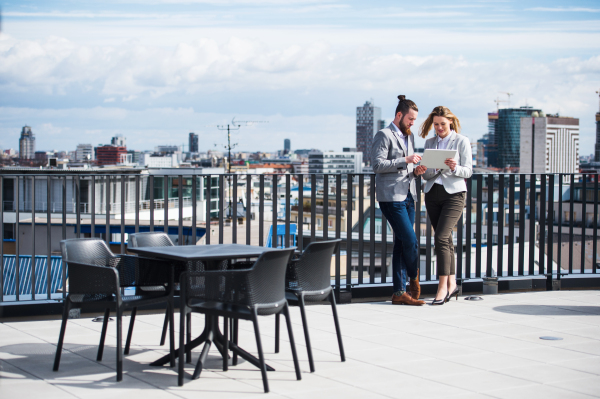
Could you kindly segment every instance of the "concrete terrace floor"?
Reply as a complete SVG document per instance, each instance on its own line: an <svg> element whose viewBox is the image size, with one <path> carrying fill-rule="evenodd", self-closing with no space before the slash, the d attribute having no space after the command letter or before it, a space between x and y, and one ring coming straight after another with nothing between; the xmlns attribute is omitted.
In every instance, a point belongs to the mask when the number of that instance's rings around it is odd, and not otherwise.
<svg viewBox="0 0 600 399"><path fill-rule="evenodd" d="M390 302L357 303L338 306L347 358L345 363L340 362L330 310L328 306L311 306L308 311L316 368L316 373L309 373L298 308L292 308L292 321L303 373L301 382L295 380L288 342L282 340L282 353L273 354L274 317L262 317L260 323L267 360L277 371L268 373L272 398L439 398L454 397L463 399L481 397L506 398L580 398L600 396L600 291L559 291L502 294L484 297L483 301L473 302L460 299L439 307L392 306ZM178 388L175 370L165 367L152 367L148 364L167 351L158 345L163 318L162 313L137 316L131 353L124 361L124 380L118 384L115 379L115 322L110 323L103 362L94 361L102 323L93 323L89 317L69 321L60 371L52 372L52 366L60 324L59 320L31 321L13 321L0 323L0 397L5 398L212 398L247 398L264 396L260 372L245 361L225 372L221 371L221 360L215 348L211 350L207 369L196 382L189 379L200 350L195 350L192 364L186 364L186 385ZM241 322L240 345L251 352L256 349L251 323ZM195 314L193 323L196 333L201 330L204 317ZM542 341L539 336L556 336L564 339L557 341Z"/></svg>

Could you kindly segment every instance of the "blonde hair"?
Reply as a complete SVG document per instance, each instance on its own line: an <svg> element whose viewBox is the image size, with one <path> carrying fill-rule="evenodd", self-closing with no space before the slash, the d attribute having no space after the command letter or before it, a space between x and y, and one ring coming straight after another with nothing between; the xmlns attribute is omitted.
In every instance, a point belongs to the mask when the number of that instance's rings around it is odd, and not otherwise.
<svg viewBox="0 0 600 399"><path fill-rule="evenodd" d="M446 118L450 120L450 128L457 133L460 133L460 129L461 129L459 120L447 107L441 106L435 107L421 126L419 136L423 138L427 137L430 130L432 129L434 117L442 117Z"/></svg>

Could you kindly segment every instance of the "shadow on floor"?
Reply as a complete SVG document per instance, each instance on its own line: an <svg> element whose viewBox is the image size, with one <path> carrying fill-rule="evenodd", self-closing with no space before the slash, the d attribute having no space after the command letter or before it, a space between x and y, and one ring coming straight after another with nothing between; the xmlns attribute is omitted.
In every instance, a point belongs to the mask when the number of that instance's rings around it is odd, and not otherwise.
<svg viewBox="0 0 600 399"><path fill-rule="evenodd" d="M505 305L494 307L493 310L498 312L519 314L536 315L563 315L567 316L596 315L600 315L600 306L565 306L535 305Z"/></svg>

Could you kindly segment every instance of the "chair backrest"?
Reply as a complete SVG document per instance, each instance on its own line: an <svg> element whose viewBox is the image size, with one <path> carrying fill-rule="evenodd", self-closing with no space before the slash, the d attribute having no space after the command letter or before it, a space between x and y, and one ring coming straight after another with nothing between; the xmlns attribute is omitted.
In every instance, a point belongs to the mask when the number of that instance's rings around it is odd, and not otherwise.
<svg viewBox="0 0 600 399"><path fill-rule="evenodd" d="M325 289L331 286L331 275L330 271L332 255L336 252L342 239L339 239L326 241L312 242L308 245L295 265L296 276L298 284L298 288L304 291L316 291Z"/></svg>
<svg viewBox="0 0 600 399"><path fill-rule="evenodd" d="M130 234L128 240L128 247L134 248L137 247L152 247L171 246L175 246L171 240L168 235L162 232L146 232L140 233Z"/></svg>
<svg viewBox="0 0 600 399"><path fill-rule="evenodd" d="M105 243L105 241L99 238L74 238L60 241L63 262L75 262L96 265L111 266L112 262L116 257Z"/></svg>
<svg viewBox="0 0 600 399"><path fill-rule="evenodd" d="M271 306L280 306L285 300L285 276L287 265L296 247L280 249L264 252L257 260L248 276L248 304L267 310ZM258 313L267 314L264 312L260 312Z"/></svg>

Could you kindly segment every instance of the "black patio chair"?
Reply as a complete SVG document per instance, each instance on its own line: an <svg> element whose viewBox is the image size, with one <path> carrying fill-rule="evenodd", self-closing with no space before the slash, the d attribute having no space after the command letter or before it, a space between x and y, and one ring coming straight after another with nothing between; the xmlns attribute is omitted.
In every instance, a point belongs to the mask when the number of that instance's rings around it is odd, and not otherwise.
<svg viewBox="0 0 600 399"><path fill-rule="evenodd" d="M315 371L314 363L308 328L305 306L305 302L320 302L327 299L331 305L341 359L343 363L345 359L341 332L337 312L334 292L331 286L330 268L332 255L337 252L341 239L327 241L315 242L310 243L298 259L294 259L289 263L286 274L286 298L290 306L300 306L301 315L311 373ZM276 315L275 353L279 353L279 315Z"/></svg>
<svg viewBox="0 0 600 399"><path fill-rule="evenodd" d="M286 267L295 248L268 251L262 254L250 269L241 269L184 273L181 278L180 338L178 384L182 387L184 378L184 317L190 312L200 312L212 318L212 328L207 336L205 345L198 360L192 379L198 379L212 343L220 349L223 359L223 371L228 369L228 349L234 352L233 365L236 365L238 355L249 361L261 370L264 391L269 392L265 361L259 329L258 316L284 314L287 326L297 380L301 380L301 376L284 288ZM240 319L249 320L253 323L259 358L258 362L247 353L237 346L238 336L238 323ZM228 335L228 319L233 319L233 338L230 342ZM224 331L222 335L218 329L217 322L219 316L224 317Z"/></svg>
<svg viewBox="0 0 600 399"><path fill-rule="evenodd" d="M151 247L174 246L174 244L167 234L160 232L145 232L143 233L135 233L129 235L127 244L128 248L145 247ZM160 340L160 344L161 346L165 344L167 330L169 325L170 313L169 308L167 307ZM181 271L179 267L175 272L174 281L176 285L174 294L178 295L177 285L179 282L179 275ZM145 287L145 290L152 290L152 287Z"/></svg>
<svg viewBox="0 0 600 399"><path fill-rule="evenodd" d="M137 307L165 302L171 311L170 348L170 361L172 368L175 364L174 354L173 301L173 271L172 262L125 255L114 255L103 240L95 238L61 240L62 259L69 269L69 281L68 294L64 302L62 321L53 370L58 372L67 323L70 310L74 308L82 308L87 306L102 307L105 311L96 361L102 361L105 337L111 309L116 310L117 338L116 346L117 354L117 381L121 381L123 368L122 331L122 313L131 309L131 319L124 353L128 355ZM125 287L155 287L150 291L140 291L133 295L122 295L121 290Z"/></svg>

